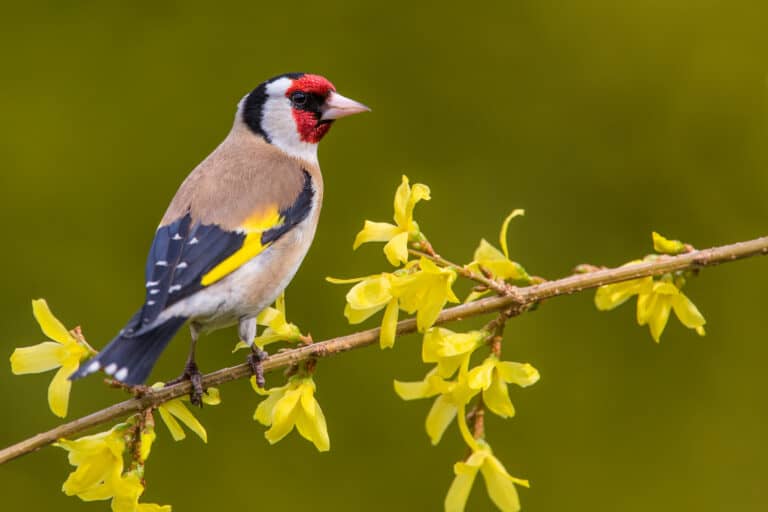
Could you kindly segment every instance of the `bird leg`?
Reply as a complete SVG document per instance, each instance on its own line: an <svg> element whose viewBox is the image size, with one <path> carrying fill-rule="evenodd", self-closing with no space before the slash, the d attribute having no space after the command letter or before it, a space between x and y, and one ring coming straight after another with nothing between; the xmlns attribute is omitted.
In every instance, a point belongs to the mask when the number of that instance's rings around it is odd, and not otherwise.
<svg viewBox="0 0 768 512"><path fill-rule="evenodd" d="M255 377L258 387L264 388L265 384L264 371L261 362L268 357L268 353L253 344L256 336L257 326L255 317L241 319L239 325L239 335L241 340L251 347L251 351L247 357L247 361Z"/></svg>
<svg viewBox="0 0 768 512"><path fill-rule="evenodd" d="M195 361L195 349L199 334L198 329L193 322L190 326L191 345L189 354L182 375L166 384L166 386L178 383L188 379L192 383L192 389L189 396L191 404L202 407L202 397L204 393L204 389L202 385L202 375Z"/></svg>

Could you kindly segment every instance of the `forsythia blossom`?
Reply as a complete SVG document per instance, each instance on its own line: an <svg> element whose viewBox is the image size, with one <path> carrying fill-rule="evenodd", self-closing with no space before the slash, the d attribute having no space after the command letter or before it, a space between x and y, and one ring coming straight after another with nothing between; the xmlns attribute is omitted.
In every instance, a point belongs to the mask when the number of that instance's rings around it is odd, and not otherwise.
<svg viewBox="0 0 768 512"><path fill-rule="evenodd" d="M516 281L529 282L530 278L525 269L518 263L510 260L507 242L507 232L510 221L515 217L524 215L524 210L516 209L506 217L502 225L499 236L501 251L489 243L485 239L481 239L479 246L475 251L473 261L467 266L471 271L481 273L481 268L491 273L494 278L504 280L510 279ZM490 289L479 292L472 291L464 302L470 302L490 293Z"/></svg>
<svg viewBox="0 0 768 512"><path fill-rule="evenodd" d="M186 396L182 398L177 398L158 405L158 411L163 421L166 425L174 440L179 441L185 439L186 435L177 419L181 422L202 439L204 443L207 443L207 432L203 426L199 421L186 406L184 402L190 399ZM202 396L203 403L210 405L217 405L221 403L220 394L218 388L208 388ZM152 385L152 389L160 389L165 385L161 382Z"/></svg>
<svg viewBox="0 0 768 512"><path fill-rule="evenodd" d="M521 510L515 484L529 487L528 481L512 477L497 458L492 453L490 446L482 441L478 441L478 446L465 462L459 462L454 465L455 477L446 496L444 505L446 512L463 512L478 471L482 473L489 496L496 506L503 512L514 512Z"/></svg>
<svg viewBox="0 0 768 512"><path fill-rule="evenodd" d="M524 364L515 362L501 361L495 356L491 355L480 365L469 371L467 378L468 386L475 390L482 390L484 404L493 412L503 418L512 417L516 413L509 397L508 384L513 383L523 387L529 386L537 382L540 376L537 370L529 364Z"/></svg>
<svg viewBox="0 0 768 512"><path fill-rule="evenodd" d="M402 263L408 263L408 242L417 240L421 234L418 225L413 219L413 210L417 202L430 199L430 189L424 184L415 184L411 189L407 176L403 175L401 184L396 191L394 202L394 218L396 226L389 223L366 221L363 228L357 235L352 248L357 249L361 244L369 242L387 242L384 248L384 252L389 262L394 266L398 266Z"/></svg>
<svg viewBox="0 0 768 512"><path fill-rule="evenodd" d="M13 374L39 373L59 368L48 388L48 401L51 412L60 417L65 417L67 413L71 383L68 378L78 367L81 361L89 355L89 351L74 337L52 313L44 299L39 299L32 302L34 316L45 335L53 341L47 341L33 346L16 348L10 359Z"/></svg>
<svg viewBox="0 0 768 512"><path fill-rule="evenodd" d="M602 311L612 310L636 295L637 299L636 317L639 325L648 325L653 339L658 343L666 326L671 310L685 327L695 330L701 336L705 335L704 327L706 320L695 305L681 290L685 282L684 277L666 273L660 278L646 277L598 287L595 297L595 306ZM688 246L676 240L668 240L654 231L653 236L655 251L671 254L678 254L688 250ZM637 264L643 260L635 260L625 265ZM647 258L656 258L659 256L650 256Z"/></svg>
<svg viewBox="0 0 768 512"><path fill-rule="evenodd" d="M385 308L380 338L381 348L388 348L394 345L399 309L411 314L416 313L418 329L421 333L433 325L446 302L459 302L452 289L457 274L453 270L440 267L423 256L420 260L409 262L405 268L393 274L385 273L361 278L345 280L327 278L331 282L337 284L357 282L346 295L347 304L344 313L351 324L358 324Z"/></svg>
<svg viewBox="0 0 768 512"><path fill-rule="evenodd" d="M124 423L117 425L108 431L80 438L73 441L62 439L54 445L69 451L68 457L70 464L78 468L71 473L63 485L62 490L68 496L76 495L85 501L102 500L112 496L114 482L119 479L123 469L123 453L125 449L125 431L128 425Z"/></svg>
<svg viewBox="0 0 768 512"><path fill-rule="evenodd" d="M256 384L255 377L251 379L252 386L258 394L269 396L258 405L253 418L269 428L264 434L271 445L279 441L292 431L295 426L301 436L312 442L319 451L329 451L330 443L325 418L319 404L314 396L316 386L311 376L295 376L290 379L286 385L264 391Z"/></svg>
<svg viewBox="0 0 768 512"><path fill-rule="evenodd" d="M469 387L465 376L460 372L458 379L454 381L445 381L438 374L438 369L436 368L429 372L423 381L409 382L394 381L395 392L404 400L413 400L437 396L427 416L425 425L427 433L433 445L438 444L447 428L456 416L459 408L464 406L478 391Z"/></svg>

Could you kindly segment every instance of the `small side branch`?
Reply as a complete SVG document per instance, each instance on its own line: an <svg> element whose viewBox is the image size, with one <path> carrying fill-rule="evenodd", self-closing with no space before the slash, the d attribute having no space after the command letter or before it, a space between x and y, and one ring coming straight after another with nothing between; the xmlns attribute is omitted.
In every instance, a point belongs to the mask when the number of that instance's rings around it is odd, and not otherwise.
<svg viewBox="0 0 768 512"><path fill-rule="evenodd" d="M687 253L676 256L662 256L655 260L611 269L604 269L517 289L517 293L483 299L444 310L436 321L440 324L507 309L520 311L544 299L571 294L613 283L671 272L716 265L754 256L768 254L768 236L756 239ZM68 438L92 428L146 410L173 399L188 395L192 386L187 380L111 406L36 435L0 451L0 464L37 450L62 438ZM296 365L311 358L320 358L367 346L378 341L380 329L376 328L315 343L275 354L263 361L264 372L270 372ZM215 386L231 381L251 377L251 369L247 363L225 368L203 376L203 387ZM417 331L415 318L398 322L397 329L398 336Z"/></svg>

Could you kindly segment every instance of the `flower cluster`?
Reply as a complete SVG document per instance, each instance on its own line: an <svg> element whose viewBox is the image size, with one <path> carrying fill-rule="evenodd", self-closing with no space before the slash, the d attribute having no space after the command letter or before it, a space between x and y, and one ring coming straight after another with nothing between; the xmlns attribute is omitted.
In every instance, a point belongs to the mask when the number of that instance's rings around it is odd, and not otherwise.
<svg viewBox="0 0 768 512"><path fill-rule="evenodd" d="M509 383L525 387L539 380L539 373L531 365L500 360L499 326L459 333L434 325L447 302L459 302L452 287L459 275L478 281L483 286L467 296L467 302L507 286L531 283L531 279L523 267L510 259L506 238L510 221L524 212L516 209L504 220L500 234L501 251L485 240L480 241L472 262L462 267L451 263L436 255L427 238L413 218L414 205L422 199L429 199L429 188L421 184L411 185L404 175L395 195L394 216L396 225L367 221L356 237L353 248L367 242L386 242L384 252L388 261L399 269L359 278L343 280L327 278L335 284L355 284L347 293L344 314L351 324L360 323L383 310L380 335L381 348L393 347L400 310L415 315L418 331L423 333L422 360L434 366L421 381L411 382L394 381L395 392L404 400L431 398L435 399L426 419L426 431L432 443L437 444L454 420L471 453L467 459L455 465L455 478L446 497L445 506L446 511L463 511L478 470L483 474L490 499L503 511L520 510L515 484L527 486L527 481L512 477L493 454L482 429L476 424L473 435L467 422L467 410L476 399L473 411L478 415L485 408L504 419L514 416L515 410L509 395ZM490 353L473 368L471 362L476 351L490 347ZM506 316L499 321L502 327Z"/></svg>
<svg viewBox="0 0 768 512"><path fill-rule="evenodd" d="M64 483L62 489L67 496L77 496L85 501L111 500L112 512L171 512L171 505L162 506L151 503L139 503L139 499L144 491L143 477L144 473L144 464L150 453L155 434L151 420L143 424L134 417L130 422L118 424L108 431L80 438L72 441L63 439L54 445L67 451L70 464L76 467ZM132 466L124 473L124 457L126 453L135 458Z"/></svg>
<svg viewBox="0 0 768 512"><path fill-rule="evenodd" d="M657 277L646 277L598 287L594 300L597 308L602 311L609 311L623 304L633 296L637 296L636 318L640 326L647 325L654 340L658 343L667 324L671 312L673 311L682 324L686 327L694 330L701 336L705 335L704 326L706 322L703 316L696 306L681 290L690 276L689 272L666 273ZM677 240L668 240L654 231L653 236L654 249L660 254L649 255L643 260L634 260L625 265L630 265L646 261L652 261L666 254L674 255L691 250L689 246Z"/></svg>

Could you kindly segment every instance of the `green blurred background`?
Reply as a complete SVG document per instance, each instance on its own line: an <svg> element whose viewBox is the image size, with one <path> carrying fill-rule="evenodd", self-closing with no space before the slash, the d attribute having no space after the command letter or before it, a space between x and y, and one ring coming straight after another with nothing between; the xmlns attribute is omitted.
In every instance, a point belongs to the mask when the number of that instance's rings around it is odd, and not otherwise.
<svg viewBox="0 0 768 512"><path fill-rule="evenodd" d="M534 273L549 277L564 276L577 262L616 265L649 252L652 229L703 247L765 235L767 210L768 12L764 2L682 1L533 1L449 3L386 2L358 4L329 0L311 3L132 2L131 6L97 2L5 4L0 22L0 189L5 248L0 254L4 292L0 297L1 353L44 339L31 316L30 298L45 297L67 326L82 324L90 342L102 347L143 300L143 263L156 224L182 178L227 134L238 99L265 78L287 71L310 71L328 76L344 94L369 104L374 113L339 122L320 149L327 196L315 244L288 292L289 317L319 339L353 331L342 317L345 288L324 283L323 276L354 276L388 268L378 246L351 251L352 240L364 219L387 220L401 172L432 187L433 200L417 207L418 222L444 255L468 262L480 236L495 240L501 220L513 207L528 209L510 228L512 254ZM530 389L512 391L519 415L511 421L488 420L489 440L512 474L532 480L531 490L520 490L524 510L644 511L648 510L763 511L768 504L768 402L765 397L767 260L753 259L706 271L685 290L710 321L703 339L672 320L659 346L636 324L631 305L609 314L595 311L591 293L551 301L508 326L505 356L536 365L543 379ZM323 455L295 434L271 448L251 416L258 400L245 381L223 386L223 405L198 412L211 438L207 446L194 437L174 444L162 425L147 471L147 500L173 504L176 510L439 510L453 474L450 466L466 452L454 427L434 449L422 429L429 402L402 403L392 391L392 380L422 377L418 338L410 336L385 353L371 347L320 362L317 393L328 420L333 450ZM108 503L85 504L58 491L69 469L64 452L51 447L0 467L3 510L107 510ZM7 363L0 364L0 444L6 445L59 423L46 408L45 394L50 375L14 377ZM77 417L124 397L93 378L75 385L69 417ZM198 358L205 371L242 361L230 353L236 334L230 330L205 338ZM178 375L188 345L185 333L164 354L153 377L159 380ZM469 509L492 509L478 482Z"/></svg>

